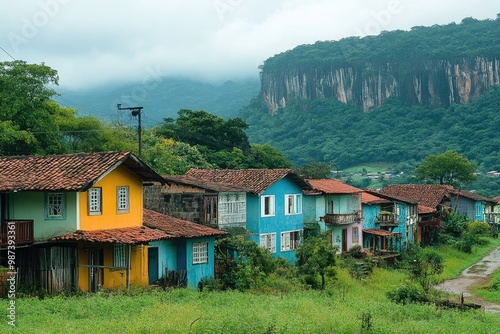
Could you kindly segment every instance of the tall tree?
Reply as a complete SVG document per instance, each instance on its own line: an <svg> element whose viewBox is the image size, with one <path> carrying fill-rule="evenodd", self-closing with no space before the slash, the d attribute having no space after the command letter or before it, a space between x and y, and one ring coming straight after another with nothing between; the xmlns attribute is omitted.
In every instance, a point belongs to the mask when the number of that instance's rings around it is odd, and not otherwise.
<svg viewBox="0 0 500 334"><path fill-rule="evenodd" d="M326 283L326 277L335 277L336 273L334 269L336 262L336 254L337 248L331 244L325 235L319 235L321 236L307 238L302 246L296 251L297 263L300 272L310 277L314 287L316 283L316 276L319 275L321 279L320 287L323 291Z"/></svg>
<svg viewBox="0 0 500 334"><path fill-rule="evenodd" d="M474 173L476 168L475 164L462 155L454 151L449 150L441 154L430 155L423 159L421 164L416 168L414 174L417 179L422 181L459 186L462 184L467 184L473 182L476 177Z"/></svg>
<svg viewBox="0 0 500 334"><path fill-rule="evenodd" d="M50 99L57 93L48 85L57 85L59 79L56 71L43 64L37 65L17 60L10 62L0 62L0 122L6 130L0 138L0 154L10 154L55 153L61 151L61 136L55 123L55 115L49 105Z"/></svg>

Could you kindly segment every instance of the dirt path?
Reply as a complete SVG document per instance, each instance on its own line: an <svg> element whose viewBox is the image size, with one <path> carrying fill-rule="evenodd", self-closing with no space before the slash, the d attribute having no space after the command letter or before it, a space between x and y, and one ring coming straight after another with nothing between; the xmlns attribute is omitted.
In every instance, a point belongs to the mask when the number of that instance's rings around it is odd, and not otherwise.
<svg viewBox="0 0 500 334"><path fill-rule="evenodd" d="M463 292L465 302L470 302L481 305L485 311L490 312L500 313L500 303L486 301L472 294L469 289L472 285L483 285L488 283L490 279L489 275L500 267L500 246L485 255L482 259L471 266L465 269L459 277L454 279L444 281L435 287L439 290L453 294L457 296L455 301L459 302Z"/></svg>

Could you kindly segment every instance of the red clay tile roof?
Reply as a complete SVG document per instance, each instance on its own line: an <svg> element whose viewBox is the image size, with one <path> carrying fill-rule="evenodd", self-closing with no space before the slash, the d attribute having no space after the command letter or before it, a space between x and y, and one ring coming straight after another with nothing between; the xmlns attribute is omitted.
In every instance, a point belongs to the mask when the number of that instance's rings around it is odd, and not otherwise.
<svg viewBox="0 0 500 334"><path fill-rule="evenodd" d="M186 176L193 179L199 180L199 182L204 182L221 183L238 187L249 189L251 193L260 194L276 182L285 177L290 177L304 190L311 189L310 185L302 178L290 169L247 169L231 170L227 169L219 170L195 169L191 169L186 172Z"/></svg>
<svg viewBox="0 0 500 334"><path fill-rule="evenodd" d="M428 214L437 212L437 210L438 209L429 207L422 205L418 205L418 214Z"/></svg>
<svg viewBox="0 0 500 334"><path fill-rule="evenodd" d="M0 157L0 191L79 191L83 191L89 188L98 181L100 177L123 163L128 168L144 180L156 180L164 183L163 178L129 152L102 152L98 153L81 153L46 156L10 156Z"/></svg>
<svg viewBox="0 0 500 334"><path fill-rule="evenodd" d="M390 236L398 233L391 232L386 230L374 228L370 229L363 229L362 232L365 233L381 236Z"/></svg>
<svg viewBox="0 0 500 334"><path fill-rule="evenodd" d="M475 201L481 201L485 202L498 203L498 201L493 198L487 198L483 196L476 194L470 191L462 190L452 190L451 193L456 195L458 196L462 196L471 199Z"/></svg>
<svg viewBox="0 0 500 334"><path fill-rule="evenodd" d="M418 202L412 199L405 198L400 196L392 195L388 195L384 193L372 190L365 189L367 190L364 190L370 194L386 199L390 201L394 201L401 202L409 204L418 204Z"/></svg>
<svg viewBox="0 0 500 334"><path fill-rule="evenodd" d="M164 175L163 177L166 181L179 184L186 185L199 188L219 192L252 192L250 189L220 182L205 182L195 178L185 175Z"/></svg>
<svg viewBox="0 0 500 334"><path fill-rule="evenodd" d="M52 238L53 241L80 241L85 242L108 243L135 244L144 243L160 240L168 239L169 235L162 231L144 226L139 226L135 227L131 227L103 230L84 231L80 230L60 236Z"/></svg>
<svg viewBox="0 0 500 334"><path fill-rule="evenodd" d="M325 194L353 194L358 193L363 190L349 185L339 180L335 179L307 179L307 182L311 185L314 190L320 191Z"/></svg>
<svg viewBox="0 0 500 334"><path fill-rule="evenodd" d="M383 199L379 197L372 194L368 193L365 191L363 191L361 196L361 200L362 204L374 204L389 203L390 201L386 199Z"/></svg>
<svg viewBox="0 0 500 334"><path fill-rule="evenodd" d="M428 207L437 208L440 203L449 198L449 192L454 188L448 185L428 184L393 184L386 187L382 190L382 193L391 196L397 196L416 201L420 204Z"/></svg>
<svg viewBox="0 0 500 334"><path fill-rule="evenodd" d="M226 232L206 226L170 216L162 214L152 210L144 209L144 213L143 217L145 226L160 230L166 234L168 239L179 238L192 238L208 236L222 236L228 234Z"/></svg>

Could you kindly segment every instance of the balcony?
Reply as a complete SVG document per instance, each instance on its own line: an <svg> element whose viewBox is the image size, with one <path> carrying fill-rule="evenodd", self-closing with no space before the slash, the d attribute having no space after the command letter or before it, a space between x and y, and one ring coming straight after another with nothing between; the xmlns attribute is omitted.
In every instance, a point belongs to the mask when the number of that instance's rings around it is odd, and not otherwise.
<svg viewBox="0 0 500 334"><path fill-rule="evenodd" d="M34 242L34 220L7 220L2 222L0 226L0 246L9 246L9 240L13 241L15 246L29 244ZM11 238L8 237L11 236Z"/></svg>
<svg viewBox="0 0 500 334"><path fill-rule="evenodd" d="M498 220L497 218L497 214L495 213L484 213L483 221L490 224L496 224Z"/></svg>
<svg viewBox="0 0 500 334"><path fill-rule="evenodd" d="M399 224L394 213L382 213L377 216L377 221L380 225L380 227L397 227Z"/></svg>
<svg viewBox="0 0 500 334"><path fill-rule="evenodd" d="M329 225L346 225L360 222L361 220L361 215L359 211L354 213L348 214L327 214L323 217L322 218L325 223Z"/></svg>

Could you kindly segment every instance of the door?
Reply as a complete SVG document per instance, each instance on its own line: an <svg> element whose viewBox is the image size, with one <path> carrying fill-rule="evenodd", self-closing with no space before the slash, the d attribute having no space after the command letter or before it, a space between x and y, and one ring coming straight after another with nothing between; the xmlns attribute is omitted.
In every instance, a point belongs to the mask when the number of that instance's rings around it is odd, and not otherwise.
<svg viewBox="0 0 500 334"><path fill-rule="evenodd" d="M158 247L149 247L148 250L148 270L149 284L152 284L159 279L159 274Z"/></svg>
<svg viewBox="0 0 500 334"><path fill-rule="evenodd" d="M89 292L97 292L100 284L102 284L103 280L103 249L89 249Z"/></svg>
<svg viewBox="0 0 500 334"><path fill-rule="evenodd" d="M343 229L342 232L342 252L344 252L348 251L347 244L347 229Z"/></svg>

